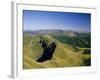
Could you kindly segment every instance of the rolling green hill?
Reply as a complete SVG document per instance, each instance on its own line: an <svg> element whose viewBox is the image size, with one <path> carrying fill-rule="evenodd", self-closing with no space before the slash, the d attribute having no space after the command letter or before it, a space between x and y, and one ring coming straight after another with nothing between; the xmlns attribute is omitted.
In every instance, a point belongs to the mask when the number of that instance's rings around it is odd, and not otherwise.
<svg viewBox="0 0 100 80"><path fill-rule="evenodd" d="M43 53L42 54L43 50L39 42L41 35L37 35L33 36L29 35L24 35L23 50L23 69L27 69L42 68L50 68L65 67L70 67L85 66L90 66L90 62L91 58L90 54L81 54L88 48L80 48L82 49L78 48L77 52L76 50L73 46L73 45L65 43L59 40L59 39L47 34L46 36L46 34L42 36L44 39L48 41L48 43L51 43L51 41L55 41L57 45L57 46L54 52L53 56L51 60L49 60L42 62L38 62L36 61Z"/></svg>

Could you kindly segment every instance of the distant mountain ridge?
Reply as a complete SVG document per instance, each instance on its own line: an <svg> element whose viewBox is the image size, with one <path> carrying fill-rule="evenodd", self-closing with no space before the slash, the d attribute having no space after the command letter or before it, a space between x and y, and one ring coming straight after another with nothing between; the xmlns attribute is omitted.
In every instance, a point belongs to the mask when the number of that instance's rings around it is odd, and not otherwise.
<svg viewBox="0 0 100 80"><path fill-rule="evenodd" d="M73 37L79 35L80 33L83 34L81 33L86 33L86 34L91 32L77 32L70 30L61 30L57 29L59 30L55 29L50 29L52 30L37 30L31 31L33 30L28 30L24 31L24 34L33 35L41 34L41 35L45 34L49 34L53 33L57 35L60 34L67 34L69 36Z"/></svg>

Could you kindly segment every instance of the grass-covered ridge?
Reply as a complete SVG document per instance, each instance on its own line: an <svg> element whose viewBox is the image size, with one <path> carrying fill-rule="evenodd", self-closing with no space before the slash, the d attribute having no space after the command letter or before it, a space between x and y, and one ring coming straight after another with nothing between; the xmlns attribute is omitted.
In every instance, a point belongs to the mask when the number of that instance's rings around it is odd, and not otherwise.
<svg viewBox="0 0 100 80"><path fill-rule="evenodd" d="M69 67L84 66L89 66L90 64L91 54L83 54L86 49L88 50L88 48L78 48L77 52L76 50L77 49L72 46L73 45L63 43L63 42L56 38L52 37L52 36L47 34L46 36L46 34L42 36L44 39L48 41L48 43L51 43L51 41L55 41L57 45L57 46L54 52L52 59L50 60L45 61L41 63L36 61L43 53L43 50L40 44L39 45L40 36L42 35L37 35L31 36L33 35L27 35L25 34L23 38L24 42L23 43L23 55L24 53L23 60L23 69L27 69L42 68L48 68L63 67Z"/></svg>

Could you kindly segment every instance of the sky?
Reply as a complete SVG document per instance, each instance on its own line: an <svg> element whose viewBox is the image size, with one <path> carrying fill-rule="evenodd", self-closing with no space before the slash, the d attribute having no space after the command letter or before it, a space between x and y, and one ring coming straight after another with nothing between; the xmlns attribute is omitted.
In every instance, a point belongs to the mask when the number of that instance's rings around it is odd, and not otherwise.
<svg viewBox="0 0 100 80"><path fill-rule="evenodd" d="M81 13L65 12L57 12L45 11L41 11L27 10L23 10L23 22L24 30L34 30L49 29L55 29L68 30L77 31L90 32L91 24L91 14L87 13Z"/></svg>

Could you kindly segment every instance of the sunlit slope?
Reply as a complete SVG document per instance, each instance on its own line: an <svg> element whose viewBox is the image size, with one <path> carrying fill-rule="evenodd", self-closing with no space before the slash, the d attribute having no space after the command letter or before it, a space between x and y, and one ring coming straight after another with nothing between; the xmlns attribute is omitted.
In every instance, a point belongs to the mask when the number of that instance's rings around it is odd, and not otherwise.
<svg viewBox="0 0 100 80"><path fill-rule="evenodd" d="M42 63L36 61L43 53L42 54L43 50L39 42L38 42L40 39L40 35L35 36L31 37L33 36L24 35L24 41L23 46L24 44L23 54L24 58L23 56L23 68L26 69L42 68L62 67L70 67L81 66L85 66L86 64L84 62L84 58L85 60L84 54L81 53L84 51L80 50L76 52L74 48L70 45L59 42L58 40L53 38L49 35L44 35L43 38L48 41L49 44L50 42L55 41L57 44L57 46L54 52L53 58L50 60L44 62L40 62Z"/></svg>

